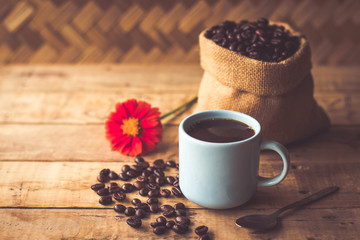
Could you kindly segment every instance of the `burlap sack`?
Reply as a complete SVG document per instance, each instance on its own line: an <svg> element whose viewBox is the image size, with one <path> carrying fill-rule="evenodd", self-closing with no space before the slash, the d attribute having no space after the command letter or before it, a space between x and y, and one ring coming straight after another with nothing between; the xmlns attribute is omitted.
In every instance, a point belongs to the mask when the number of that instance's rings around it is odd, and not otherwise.
<svg viewBox="0 0 360 240"><path fill-rule="evenodd" d="M301 37L300 48L293 56L278 63L265 62L249 58L219 46L211 40L204 37L205 30L199 35L200 51L200 61L204 72L198 95L198 103L196 111L216 109L224 109L238 111L250 115L259 121L262 126L263 137L285 144L299 140L313 135L327 129L330 123L326 114L317 104L313 96L313 79L311 73L311 56L309 42L299 33L294 31L288 24L276 22L271 24L283 25L293 35Z"/></svg>

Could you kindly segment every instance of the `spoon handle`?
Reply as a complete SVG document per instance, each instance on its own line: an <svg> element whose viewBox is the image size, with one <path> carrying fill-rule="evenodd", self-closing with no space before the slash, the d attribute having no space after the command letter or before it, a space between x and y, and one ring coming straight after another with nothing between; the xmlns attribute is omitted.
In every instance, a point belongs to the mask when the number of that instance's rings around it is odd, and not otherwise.
<svg viewBox="0 0 360 240"><path fill-rule="evenodd" d="M328 187L317 192L301 200L297 201L282 208L276 211L274 214L278 214L277 215L287 210L292 208L296 208L309 204L318 200L322 198L339 190L339 187L335 186L331 186L333 187Z"/></svg>

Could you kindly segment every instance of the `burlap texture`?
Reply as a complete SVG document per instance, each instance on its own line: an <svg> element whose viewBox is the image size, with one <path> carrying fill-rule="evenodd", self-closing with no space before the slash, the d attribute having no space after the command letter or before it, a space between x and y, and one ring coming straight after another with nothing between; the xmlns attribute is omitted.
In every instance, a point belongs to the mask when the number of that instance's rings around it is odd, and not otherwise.
<svg viewBox="0 0 360 240"><path fill-rule="evenodd" d="M246 57L219 46L211 40L204 37L205 30L199 35L200 51L200 61L204 72L198 95L199 99L196 111L216 109L224 109L238 111L250 115L259 121L262 126L262 133L264 138L275 140L283 144L293 142L308 137L325 130L329 127L330 123L326 114L317 104L313 96L313 79L311 73L311 53L308 41L300 33L296 32L287 24L276 22L271 24L283 25L292 35L299 36L301 40L299 50L291 57L278 63L264 62Z"/></svg>

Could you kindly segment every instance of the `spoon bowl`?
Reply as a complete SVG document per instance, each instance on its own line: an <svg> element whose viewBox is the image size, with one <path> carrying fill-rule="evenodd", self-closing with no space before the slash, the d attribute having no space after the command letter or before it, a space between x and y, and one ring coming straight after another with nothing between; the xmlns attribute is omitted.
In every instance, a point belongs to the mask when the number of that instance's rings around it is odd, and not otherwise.
<svg viewBox="0 0 360 240"><path fill-rule="evenodd" d="M277 226L279 222L279 215L286 210L294 208L298 208L316 201L337 191L340 187L335 186L331 187L328 187L303 199L288 205L284 207L269 215L249 215L238 218L235 222L237 226L258 231L263 232L271 229Z"/></svg>

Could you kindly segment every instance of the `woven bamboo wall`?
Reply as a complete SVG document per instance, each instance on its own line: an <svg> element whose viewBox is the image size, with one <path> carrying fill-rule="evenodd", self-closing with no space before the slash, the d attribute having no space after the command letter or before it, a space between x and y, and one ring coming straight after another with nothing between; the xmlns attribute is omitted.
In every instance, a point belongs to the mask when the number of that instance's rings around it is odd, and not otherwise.
<svg viewBox="0 0 360 240"><path fill-rule="evenodd" d="M303 32L309 39L311 44L314 64L327 65L360 65L360 0L244 0L240 1L232 0L185 0L181 1L169 0L53 0L0 0L0 64L19 63L90 63L113 62L138 63L195 63L199 62L198 49L198 35L201 30L225 20L239 20L243 19L254 20L261 16L276 20L288 22L295 28Z"/></svg>

